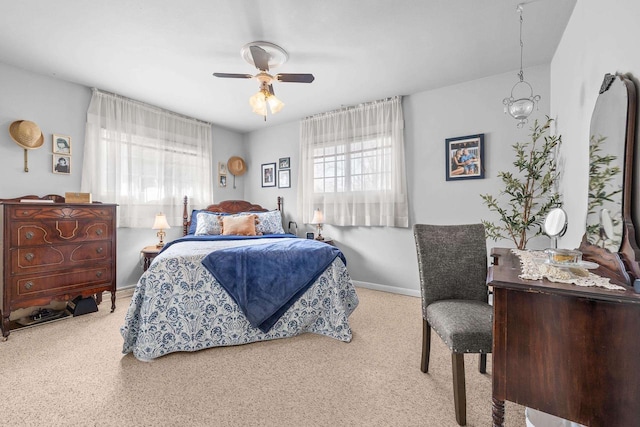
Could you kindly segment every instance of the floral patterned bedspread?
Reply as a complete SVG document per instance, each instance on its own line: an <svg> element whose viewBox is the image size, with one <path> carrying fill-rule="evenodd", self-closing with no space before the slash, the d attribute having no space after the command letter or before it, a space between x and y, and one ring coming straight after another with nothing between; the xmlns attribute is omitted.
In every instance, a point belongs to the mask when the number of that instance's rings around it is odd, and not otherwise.
<svg viewBox="0 0 640 427"><path fill-rule="evenodd" d="M353 335L347 319L358 304L358 297L347 270L341 259L337 257L307 291L293 304L267 333L252 327L239 307L201 263L202 258L214 250L226 247L272 242L272 238L261 240L238 240L211 242L183 242L173 245L157 256L138 282L120 332L124 339L123 353L133 353L138 360L148 361L172 352L185 351L195 351L211 347L235 345L294 336L306 332L317 333L349 343Z"/></svg>

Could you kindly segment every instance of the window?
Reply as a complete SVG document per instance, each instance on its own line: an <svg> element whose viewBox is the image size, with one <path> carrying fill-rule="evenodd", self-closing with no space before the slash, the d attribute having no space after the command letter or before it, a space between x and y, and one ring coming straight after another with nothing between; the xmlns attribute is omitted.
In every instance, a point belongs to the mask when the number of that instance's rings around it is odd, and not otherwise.
<svg viewBox="0 0 640 427"><path fill-rule="evenodd" d="M337 225L379 225L408 227L408 220L404 160L403 123L400 97L389 100L379 101L346 110L318 115L304 120L301 125L301 181L298 207L304 222L308 222L314 209L319 208L323 210L326 222Z"/></svg>
<svg viewBox="0 0 640 427"><path fill-rule="evenodd" d="M187 194L195 205L211 202L213 188L211 166L211 125L187 118L135 101L94 90L88 113L81 191L91 192L94 200L117 203L119 227L150 227L156 213L164 212L171 225L180 225L182 221L182 199Z"/></svg>

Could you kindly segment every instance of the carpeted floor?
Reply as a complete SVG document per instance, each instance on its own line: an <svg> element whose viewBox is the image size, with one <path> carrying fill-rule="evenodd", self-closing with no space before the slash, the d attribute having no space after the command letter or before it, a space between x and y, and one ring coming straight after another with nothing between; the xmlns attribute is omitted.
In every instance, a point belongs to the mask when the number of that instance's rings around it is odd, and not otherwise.
<svg viewBox="0 0 640 427"><path fill-rule="evenodd" d="M132 292L122 292L118 298L116 311L111 315L105 302L98 312L14 331L6 342L0 342L0 383L3 393L0 399L0 421L5 426L179 426L457 426L453 409L450 353L434 333L429 374L420 373L421 318L420 299L359 288L360 305L350 318L354 338L349 345L326 337L308 334L292 338L232 347L210 349L192 353L174 353L146 364L121 353L122 341L119 332ZM488 375L477 372L477 355L467 355L466 360L467 426L491 426L491 356L488 360ZM506 402L506 425L512 427L525 426L524 407Z"/></svg>

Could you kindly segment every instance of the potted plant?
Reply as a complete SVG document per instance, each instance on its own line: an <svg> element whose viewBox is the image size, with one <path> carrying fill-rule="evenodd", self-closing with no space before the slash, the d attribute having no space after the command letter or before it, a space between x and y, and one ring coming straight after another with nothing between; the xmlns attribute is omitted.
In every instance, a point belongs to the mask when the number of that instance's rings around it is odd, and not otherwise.
<svg viewBox="0 0 640 427"><path fill-rule="evenodd" d="M482 220L484 225L487 238L495 240L502 239L509 239L513 241L518 249L525 249L529 240L544 233L541 226L547 213L552 209L561 205L560 196L555 190L555 184L559 176L557 154L562 142L560 135L549 135L549 129L553 119L547 117L546 122L540 126L537 119L533 125L530 141L523 143L518 142L512 146L516 155L514 163L517 172L505 171L499 172L498 176L502 181L504 188L497 197L487 194L481 194L484 203L490 211L497 212L500 218L500 222L496 224L490 221Z"/></svg>

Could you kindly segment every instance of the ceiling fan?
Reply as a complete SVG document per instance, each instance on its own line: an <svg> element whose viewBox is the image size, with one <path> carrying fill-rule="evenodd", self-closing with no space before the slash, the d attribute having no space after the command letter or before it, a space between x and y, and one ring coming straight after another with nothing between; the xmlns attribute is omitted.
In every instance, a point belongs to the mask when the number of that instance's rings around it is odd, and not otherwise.
<svg viewBox="0 0 640 427"><path fill-rule="evenodd" d="M263 116L266 121L267 109L267 105L272 115L283 109L284 105L275 95L272 83L275 81L280 82L310 83L314 81L313 74L302 74L280 73L273 75L269 74L270 69L283 64L288 60L288 54L284 49L272 43L261 41L247 43L241 50L241 56L250 64L255 66L259 71L256 75L246 74L224 73L213 73L214 77L227 78L242 78L246 79L255 78L260 82L260 90L248 100L254 112Z"/></svg>

